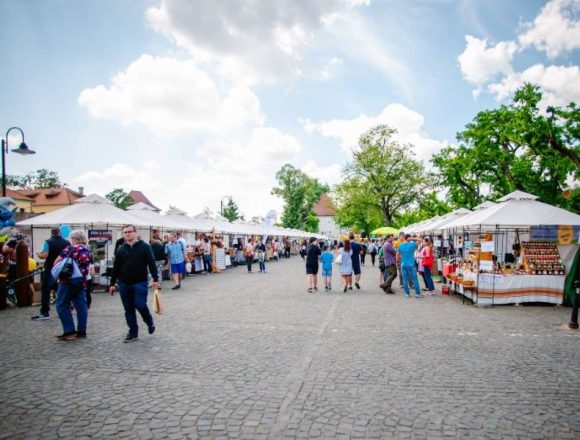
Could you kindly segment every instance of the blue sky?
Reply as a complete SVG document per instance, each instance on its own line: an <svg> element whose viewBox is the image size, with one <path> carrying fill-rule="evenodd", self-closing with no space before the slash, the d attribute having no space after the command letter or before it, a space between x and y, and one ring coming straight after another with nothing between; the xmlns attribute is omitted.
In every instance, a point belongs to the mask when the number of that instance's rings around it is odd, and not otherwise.
<svg viewBox="0 0 580 440"><path fill-rule="evenodd" d="M331 184L340 181L340 169L349 159L359 135L375 124L388 123L399 130L399 141L413 144L416 156L427 163L432 154L454 139L479 110L504 104L522 81L535 81L546 90L545 105L580 101L579 49L580 45L580 0L510 0L496 1L456 0L325 0L311 1L85 0L3 0L0 5L3 22L0 41L2 98L0 132L16 124L25 131L27 144L38 153L24 158L10 153L7 158L8 174L21 174L41 168L54 169L71 188L83 186L86 192L104 194L116 187L141 190L162 209L174 205L195 215L206 207L217 211L221 197L230 194L247 216L263 215L272 208L281 210L282 202L270 195L275 173L286 161ZM10 147L20 140L10 137Z"/></svg>

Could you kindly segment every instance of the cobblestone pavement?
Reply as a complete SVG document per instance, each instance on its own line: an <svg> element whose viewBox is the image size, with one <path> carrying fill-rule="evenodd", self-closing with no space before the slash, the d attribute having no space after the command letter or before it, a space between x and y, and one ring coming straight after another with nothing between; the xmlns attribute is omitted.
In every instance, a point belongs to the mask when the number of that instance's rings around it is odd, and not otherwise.
<svg viewBox="0 0 580 440"><path fill-rule="evenodd" d="M55 339L61 328L58 319L34 323L29 316L38 309L10 309L0 313L0 438L193 438L292 439L296 438L507 439L580 439L580 333L565 329L571 309L555 307L501 307L482 309L462 304L460 298L440 296L417 299L379 293L377 269L363 268L362 290L338 294L340 279L335 273L333 293L306 294L302 262L298 257L268 264L267 274L247 274L243 266L218 275L189 277L180 291L170 291L171 282L164 282L165 315L156 318L157 332L151 336L141 332L139 342L123 344L126 329L119 297L97 292L89 316L88 339L62 342Z"/></svg>

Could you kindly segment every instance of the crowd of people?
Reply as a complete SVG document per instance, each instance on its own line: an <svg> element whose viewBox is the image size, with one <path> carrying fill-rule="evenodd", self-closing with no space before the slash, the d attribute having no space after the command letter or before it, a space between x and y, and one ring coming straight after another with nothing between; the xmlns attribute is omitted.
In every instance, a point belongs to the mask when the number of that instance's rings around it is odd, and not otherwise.
<svg viewBox="0 0 580 440"><path fill-rule="evenodd" d="M321 266L325 292L332 292L333 267L336 263L342 282L342 292L361 288L362 267L365 263L366 253L370 255L373 268L378 260L379 286L387 294L395 294L394 282L397 277L406 297L410 297L412 288L416 298L423 298L418 273L422 276L427 294L435 294L431 272L435 261L432 242L428 236L422 239L401 233L397 239L391 234L377 240L357 240L353 234L343 241L320 241L314 237L302 243L300 254L305 262L308 294L318 291L318 273ZM149 288L159 289L167 264L174 283L172 290L180 289L183 277L191 270L185 239L178 233L171 233L162 239L158 230L153 230L150 242L139 239L135 225L126 225L123 229L123 237L116 243L109 291L112 296L118 290L124 310L126 322L129 330L124 342L132 342L138 339L139 331L137 312L141 315L149 334L155 333L155 324L147 303ZM72 231L67 239L62 238L59 227L51 230L51 238L46 241L38 257L45 259L40 312L31 319L39 321L49 319L51 290L56 290L56 310L62 325L62 333L56 337L61 340L85 338L90 304L91 278L94 271L93 259L89 246L86 232L80 229ZM250 236L245 244L239 243L237 249L243 252L248 273L252 273L253 264L257 261L260 273L266 273L267 255L290 256L291 241L287 240L261 240ZM207 274L212 272L211 248L214 243L205 235L201 235L195 249L203 256L204 270ZM73 319L72 309L76 310L76 326Z"/></svg>
<svg viewBox="0 0 580 440"><path fill-rule="evenodd" d="M115 244L112 273L108 290L112 296L118 291L120 296L129 330L123 342L132 342L138 339L139 331L137 312L141 315L149 334L155 333L154 319L147 305L149 288L160 289L163 278L173 279L173 290L181 289L181 280L191 271L191 260L186 240L178 232L166 234L162 239L158 229L153 229L149 243L139 238L135 225L126 225L123 229L123 235ZM86 232L80 229L72 231L67 239L62 237L60 228L53 228L51 232L51 238L45 241L38 257L45 260L41 292L41 305L39 313L31 317L35 321L50 320L51 292L56 291L56 310L62 325L62 333L56 337L63 341L87 337L88 310L90 306L92 277L94 273L94 264ZM259 272L266 273L267 252L279 258L290 257L292 243L289 238L262 240L250 237L245 245L240 241L234 244L235 251L243 251L250 274L254 261L258 262ZM203 259L203 273L212 274L212 247L221 246L219 241L210 239L206 234L201 234L195 244L189 250ZM16 242L8 241L4 246L3 252L13 253ZM76 310L76 325L71 310Z"/></svg>
<svg viewBox="0 0 580 440"><path fill-rule="evenodd" d="M321 264L325 291L332 291L332 282L333 262L337 265L342 281L342 287L343 293L353 289L353 283L357 290L361 288L360 284L362 272L361 267L365 265L365 258L368 253L371 257L371 264L374 268L378 256L379 268L379 287L387 294L396 294L393 283L397 277L406 297L410 297L413 288L415 298L423 298L422 290L429 295L435 295L435 288L432 277L432 269L435 262L432 240L428 237L420 238L400 233L396 241L393 234L389 234L380 239L358 241L352 232L347 239L340 241L320 241L313 237L307 242L303 242L300 254L305 261L307 282L307 292L312 293L318 291L318 274ZM425 287L422 289L418 277L420 273Z"/></svg>

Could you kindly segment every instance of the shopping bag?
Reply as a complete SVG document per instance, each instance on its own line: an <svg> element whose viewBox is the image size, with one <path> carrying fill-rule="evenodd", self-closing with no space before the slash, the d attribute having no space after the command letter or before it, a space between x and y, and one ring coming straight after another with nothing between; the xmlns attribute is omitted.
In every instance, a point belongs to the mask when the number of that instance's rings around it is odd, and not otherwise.
<svg viewBox="0 0 580 440"><path fill-rule="evenodd" d="M342 263L342 259L343 257L341 252L337 257L335 261L336 264L340 265Z"/></svg>
<svg viewBox="0 0 580 440"><path fill-rule="evenodd" d="M153 303L153 309L154 313L159 314L163 314L164 312L163 304L161 298L161 296L158 288L154 290Z"/></svg>

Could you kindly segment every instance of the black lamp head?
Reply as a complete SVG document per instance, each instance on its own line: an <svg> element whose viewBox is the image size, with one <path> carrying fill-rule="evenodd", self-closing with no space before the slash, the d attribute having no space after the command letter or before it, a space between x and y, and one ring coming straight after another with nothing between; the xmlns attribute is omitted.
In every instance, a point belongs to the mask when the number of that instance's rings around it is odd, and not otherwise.
<svg viewBox="0 0 580 440"><path fill-rule="evenodd" d="M12 152L23 155L29 155L37 153L33 150L29 149L27 145L23 142L18 146L20 147L16 148L15 148L11 150Z"/></svg>

